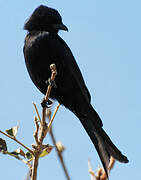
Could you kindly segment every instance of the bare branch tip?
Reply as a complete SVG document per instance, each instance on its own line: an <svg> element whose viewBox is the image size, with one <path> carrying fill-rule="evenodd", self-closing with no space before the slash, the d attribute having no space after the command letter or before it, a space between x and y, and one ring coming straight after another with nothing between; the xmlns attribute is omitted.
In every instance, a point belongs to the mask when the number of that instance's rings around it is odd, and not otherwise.
<svg viewBox="0 0 141 180"><path fill-rule="evenodd" d="M51 70L56 71L56 65L55 64L51 64L50 67Z"/></svg>

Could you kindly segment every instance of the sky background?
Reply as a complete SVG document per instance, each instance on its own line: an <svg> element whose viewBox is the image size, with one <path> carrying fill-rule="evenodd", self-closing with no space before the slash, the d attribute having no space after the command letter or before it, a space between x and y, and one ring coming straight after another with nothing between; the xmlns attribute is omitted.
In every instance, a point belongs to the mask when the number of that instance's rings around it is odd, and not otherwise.
<svg viewBox="0 0 141 180"><path fill-rule="evenodd" d="M24 39L26 32L23 28L24 23L36 7L42 4L55 8L59 11L62 16L64 24L69 28L69 32L59 32L60 36L65 40L71 49L81 70L92 97L92 104L102 119L104 124L104 128L113 141L119 148L129 159L129 164L122 164L117 162L110 176L110 180L126 180L141 179L141 159L140 155L141 147L141 56L141 0L120 0L116 1L108 0L90 0L86 1L74 0L69 1L63 0L50 1L40 0L27 0L21 1L1 0L0 3L0 95L0 130L4 130L14 126L20 121L20 127L17 138L30 147L34 140L32 135L34 130L34 125L33 121L35 114L32 102L36 103L41 111L40 102L43 96L36 88L31 81L27 72L24 61L23 50ZM69 171L72 180L90 180L87 164L89 158L95 171L100 163L96 151L79 121L70 111L61 106L53 124L56 138L63 143L66 148L64 154L65 162ZM38 179L66 180L54 149L51 154L40 160L38 172ZM1 179L6 179L22 180L26 177L27 171L26 166L17 160L8 156L0 155L0 175ZM19 147L16 143L8 139L2 135L0 136L8 141L8 150L11 151ZM49 135L44 142L52 144Z"/></svg>

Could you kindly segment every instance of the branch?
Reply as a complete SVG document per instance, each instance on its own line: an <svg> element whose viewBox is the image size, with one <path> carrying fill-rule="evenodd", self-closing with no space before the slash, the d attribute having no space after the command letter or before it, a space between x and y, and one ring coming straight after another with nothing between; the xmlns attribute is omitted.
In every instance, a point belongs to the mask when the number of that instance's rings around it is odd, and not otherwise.
<svg viewBox="0 0 141 180"><path fill-rule="evenodd" d="M94 171L93 172L91 162L92 161L88 160L88 171L90 175L90 179L92 180L96 180L96 177Z"/></svg>
<svg viewBox="0 0 141 180"><path fill-rule="evenodd" d="M30 170L32 167L32 165L27 161L23 159L18 156L11 153L7 151L3 153L6 154L7 154L21 161L26 164L29 168Z"/></svg>
<svg viewBox="0 0 141 180"><path fill-rule="evenodd" d="M35 103L33 103L35 109L39 120L40 123L41 121L41 120L37 107Z"/></svg>
<svg viewBox="0 0 141 180"><path fill-rule="evenodd" d="M56 77L57 73L56 65L55 64L51 64L50 67L52 73L51 76L51 81L54 81ZM45 97L46 102L47 102L51 91L52 86L53 85L49 84L48 87Z"/></svg>
<svg viewBox="0 0 141 180"><path fill-rule="evenodd" d="M33 158L32 174L31 179L32 180L36 180L37 178L37 171L39 158L39 154L38 153L34 155L36 156Z"/></svg>
<svg viewBox="0 0 141 180"><path fill-rule="evenodd" d="M42 119L40 125L40 130L39 143L42 144L43 140L46 135L48 126L47 125L45 120L46 118L46 106L44 106L42 110ZM56 66L55 64L51 64L50 67L52 73L51 76L51 81L54 81L57 74ZM47 103L48 99L49 98L52 87L51 83L50 85L49 83L46 94L44 98L44 103Z"/></svg>
<svg viewBox="0 0 141 180"><path fill-rule="evenodd" d="M56 151L58 155L58 157L61 163L63 169L66 177L68 179L66 180L70 180L70 178L65 164L62 154L61 150L60 152L56 145L56 140L53 134L52 129L50 132L51 138L53 142L53 143L55 146Z"/></svg>
<svg viewBox="0 0 141 180"><path fill-rule="evenodd" d="M36 128L34 134L33 135L35 139L36 145L40 144L39 143L38 139L39 127L38 120L36 116L34 120ZM36 108L36 105L35 106Z"/></svg>
<svg viewBox="0 0 141 180"><path fill-rule="evenodd" d="M61 104L58 104L54 113L51 119L51 112L49 109L47 115L48 115L49 121L48 127L49 131L53 144L55 147L55 149L57 153L58 157L60 161L65 174L67 180L70 180L69 174L65 165L65 164L62 153L63 151L61 149L65 150L64 149L64 148L59 149L57 145L57 143L52 129L51 124L56 114L56 112L57 112L60 105Z"/></svg>
<svg viewBox="0 0 141 180"><path fill-rule="evenodd" d="M37 120L36 122L35 120L36 129L34 133L34 137L36 142L36 145L32 145L34 154L33 163L32 171L32 175L31 180L36 180L37 178L37 172L39 157L42 151L42 150L46 147L42 144L45 137L47 133L48 129L48 126L46 122L46 109L47 109L45 105L43 106L42 113L42 117L41 121L40 118L38 111L36 107L36 105L34 105L36 111L39 119L40 121L40 125L39 127ZM50 66L51 72L51 81L54 81L57 74L57 72L55 64L51 64ZM46 104L50 95L51 90L52 86L53 85L49 84L47 90L46 95L45 95L43 103ZM52 122L51 120L50 125L49 127L50 127L55 116L55 114L53 118L52 116ZM39 134L38 132L39 130Z"/></svg>
<svg viewBox="0 0 141 180"><path fill-rule="evenodd" d="M26 149L33 155L34 155L33 151L26 146L15 138L7 134L0 130L0 134L1 133L9 138L13 140L22 146Z"/></svg>
<svg viewBox="0 0 141 180"><path fill-rule="evenodd" d="M46 131L50 131L52 123L55 117L58 110L60 106L60 104L58 104L52 117L48 124L48 130Z"/></svg>
<svg viewBox="0 0 141 180"><path fill-rule="evenodd" d="M35 139L36 144L33 144L32 146L33 150L30 149L18 140L16 138L17 130L17 126L15 131L14 127L7 131L10 132L7 134L4 132L0 130L0 133L9 138L13 140L19 144L27 150L30 154L31 158L26 157L24 151L22 154L21 152L16 155L13 154L7 151L6 141L5 143L5 141L1 139L1 153L3 149L3 154L7 154L12 156L26 164L29 167L31 176L31 180L36 180L37 178L37 171L39 158L44 156L51 152L53 146L47 145L49 144L45 145L44 146L43 141L48 131L50 130L52 123L59 108L60 104L57 107L48 125L47 124L45 120L46 120L46 112L48 99L50 95L51 89L53 85L53 84L50 83L48 86L46 94L44 98L44 105L42 111L42 119L41 119L37 108L35 104L33 102L38 118L38 120L36 116L34 121L36 128L34 133L33 135ZM53 82L54 81L57 74L57 72L55 64L51 64L50 66L51 72L51 82ZM19 157L18 155L22 155L22 157L24 153L24 157L25 157L30 160L27 161ZM33 159L33 165L32 165L28 162L32 161ZM12 131L13 135L9 134L11 133L11 129ZM14 129L14 133L13 133L13 129Z"/></svg>

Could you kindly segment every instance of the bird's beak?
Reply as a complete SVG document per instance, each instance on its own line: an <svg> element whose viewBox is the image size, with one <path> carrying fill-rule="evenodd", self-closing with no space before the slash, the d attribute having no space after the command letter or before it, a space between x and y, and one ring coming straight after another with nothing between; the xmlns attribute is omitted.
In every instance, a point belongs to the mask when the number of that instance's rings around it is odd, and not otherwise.
<svg viewBox="0 0 141 180"><path fill-rule="evenodd" d="M63 24L55 24L52 26L56 29L61 30L68 31L68 28Z"/></svg>

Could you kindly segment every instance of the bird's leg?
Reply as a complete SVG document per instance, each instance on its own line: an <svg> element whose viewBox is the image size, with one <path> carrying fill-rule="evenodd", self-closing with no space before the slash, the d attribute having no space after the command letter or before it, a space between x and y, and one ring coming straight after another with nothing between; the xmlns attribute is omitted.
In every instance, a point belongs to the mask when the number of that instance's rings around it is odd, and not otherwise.
<svg viewBox="0 0 141 180"><path fill-rule="evenodd" d="M51 80L51 78L50 78L46 81L45 82L46 84L51 86L55 88L57 88L57 86L55 80Z"/></svg>
<svg viewBox="0 0 141 180"><path fill-rule="evenodd" d="M50 108L53 103L49 98L46 102L45 98L43 98L42 102L41 100L41 105L44 109L45 106L46 108ZM50 85L52 87L57 88L55 81L56 80L51 80L51 78L50 78L44 82L47 84L48 87Z"/></svg>
<svg viewBox="0 0 141 180"><path fill-rule="evenodd" d="M43 100L42 99L41 104L42 108L47 107L45 108L50 108L52 106L53 102L49 99L46 101L44 97Z"/></svg>

